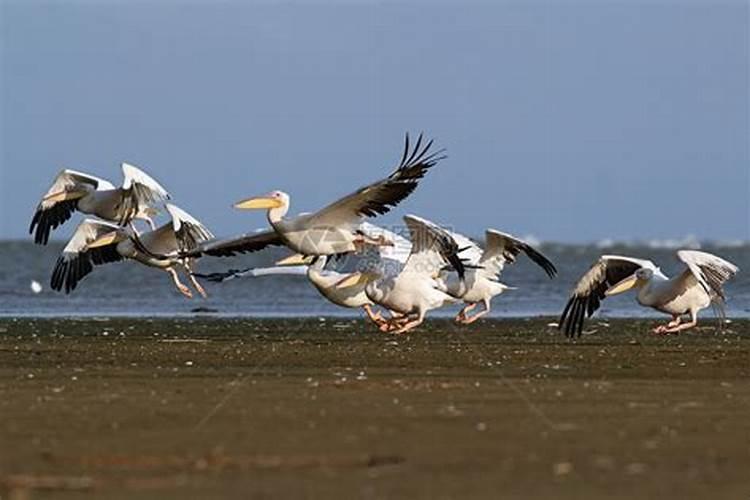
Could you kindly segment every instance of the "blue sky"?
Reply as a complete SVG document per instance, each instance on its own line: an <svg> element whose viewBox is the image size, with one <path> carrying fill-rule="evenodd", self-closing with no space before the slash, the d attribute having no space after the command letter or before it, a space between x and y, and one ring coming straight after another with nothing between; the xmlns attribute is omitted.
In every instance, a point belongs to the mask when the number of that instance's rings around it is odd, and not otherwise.
<svg viewBox="0 0 750 500"><path fill-rule="evenodd" d="M746 1L704 2L392 2L65 2L49 3L2 0L2 154L0 158L0 238L23 238L37 201L59 169L67 166L119 181L121 160L144 167L173 193L176 202L223 236L266 225L263 214L233 211L232 201L278 188L292 195L292 212L313 210L365 183L385 176L400 157L404 131L426 131L450 156L430 173L418 191L382 222L395 222L405 213L416 213L476 235L487 226L555 241L673 238L689 234L712 239L750 239L749 18ZM75 228L71 222L55 236L65 239Z"/></svg>

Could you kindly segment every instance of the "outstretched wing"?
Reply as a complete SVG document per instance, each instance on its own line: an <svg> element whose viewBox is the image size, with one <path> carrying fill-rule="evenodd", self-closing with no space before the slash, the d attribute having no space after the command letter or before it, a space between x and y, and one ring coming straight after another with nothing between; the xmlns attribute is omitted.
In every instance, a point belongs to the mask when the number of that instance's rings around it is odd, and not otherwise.
<svg viewBox="0 0 750 500"><path fill-rule="evenodd" d="M450 265L458 273L459 278L463 280L465 272L465 266L459 255L460 249L457 243L446 230L427 220L413 215L408 215L403 218L409 230L411 238L411 252L403 269L404 273L415 273L435 278L446 265Z"/></svg>
<svg viewBox="0 0 750 500"><path fill-rule="evenodd" d="M128 223L140 212L144 212L146 208L158 202L163 202L171 199L170 194L154 179L143 171L136 167L127 163L122 163L122 170L124 178L122 187L123 193L123 198L119 210L119 222L122 226Z"/></svg>
<svg viewBox="0 0 750 500"><path fill-rule="evenodd" d="M213 234L202 223L180 208L170 203L166 203L166 208L172 219L172 225L178 245L179 252L182 254L196 249L200 244L213 238Z"/></svg>
<svg viewBox="0 0 750 500"><path fill-rule="evenodd" d="M423 135L420 135L413 149L410 148L408 133L405 140L405 147L401 161L394 172L386 178L361 188L355 192L334 202L310 216L311 224L318 226L336 226L344 224L355 224L363 217L370 217L386 213L413 192L428 170L445 157L442 150L431 152L432 140L423 145Z"/></svg>
<svg viewBox="0 0 750 500"><path fill-rule="evenodd" d="M584 318L589 317L600 307L601 302L605 297L605 293L609 288L632 275L640 268L657 269L651 261L627 257L605 255L600 258L580 279L576 285L567 304L560 317L558 328L563 330L568 337L581 336Z"/></svg>
<svg viewBox="0 0 750 500"><path fill-rule="evenodd" d="M206 255L222 257L227 257L242 253L247 253L259 251L269 246L282 246L285 244L274 230L267 230L224 239L216 239L205 242L183 255L187 257L198 257L202 255Z"/></svg>
<svg viewBox="0 0 750 500"><path fill-rule="evenodd" d="M478 243L472 239L462 234L452 231L446 230L458 245L460 257L464 264L472 268L479 268L484 251Z"/></svg>
<svg viewBox="0 0 750 500"><path fill-rule="evenodd" d="M479 264L482 268L479 272L483 274L488 278L493 278L500 274L504 268L506 264L512 264L518 255L522 252L528 256L531 260L544 270L551 279L556 275L557 271L553 263L537 250L527 243L511 235L489 228L486 232L486 247Z"/></svg>
<svg viewBox="0 0 750 500"><path fill-rule="evenodd" d="M116 249L119 239L105 246L89 249L88 245L108 233L121 230L120 226L91 219L84 219L79 225L58 259L52 274L50 284L51 288L57 291L64 289L66 294L74 290L80 281L93 270L93 266L118 261L123 259Z"/></svg>
<svg viewBox="0 0 750 500"><path fill-rule="evenodd" d="M72 170L65 169L58 174L38 205L29 228L29 234L34 234L34 241L38 244L47 244L50 232L68 220L77 208L78 200L90 192L97 190L114 189L113 185L106 180Z"/></svg>
<svg viewBox="0 0 750 500"><path fill-rule="evenodd" d="M723 290L723 284L734 276L740 270L737 266L715 255L705 252L690 250L681 250L677 252L677 258L687 265L687 269L684 271L683 276L692 275L698 282L713 298L717 298L724 302L725 298Z"/></svg>

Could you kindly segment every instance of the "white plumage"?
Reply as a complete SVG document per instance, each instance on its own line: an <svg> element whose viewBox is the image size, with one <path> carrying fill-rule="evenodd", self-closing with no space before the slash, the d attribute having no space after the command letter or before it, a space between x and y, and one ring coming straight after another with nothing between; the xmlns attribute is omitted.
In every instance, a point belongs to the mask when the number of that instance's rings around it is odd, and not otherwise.
<svg viewBox="0 0 750 500"><path fill-rule="evenodd" d="M599 307L602 300L607 296L624 292L632 288L637 288L637 300L639 304L672 315L672 321L654 329L654 333L675 333L697 325L698 312L714 304L723 315L724 294L722 285L739 271L734 264L710 253L692 250L679 250L676 257L686 265L685 271L671 278L667 277L652 261L629 257L610 255L602 256L579 280L560 318L559 326L568 336L581 335L585 317L590 317ZM686 314L691 318L686 324L681 321Z"/></svg>

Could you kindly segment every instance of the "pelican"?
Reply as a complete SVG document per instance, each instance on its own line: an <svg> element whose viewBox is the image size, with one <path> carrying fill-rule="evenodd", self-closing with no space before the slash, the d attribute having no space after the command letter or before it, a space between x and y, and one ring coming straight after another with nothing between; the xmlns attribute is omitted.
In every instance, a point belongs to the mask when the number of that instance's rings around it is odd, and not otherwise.
<svg viewBox="0 0 750 500"><path fill-rule="evenodd" d="M455 232L449 232L461 249L460 253L466 266L466 279L462 282L455 278L455 275L444 272L443 279L447 292L454 297L462 300L466 305L458 314L455 319L458 323L469 324L490 312L490 303L493 297L511 288L499 281L499 277L506 264L512 264L521 252L525 253L531 260L542 268L551 279L558 273L554 265L543 255L527 243L511 235L492 229L487 229L485 233L485 250L467 237ZM471 316L469 314L479 303L483 303L483 310Z"/></svg>
<svg viewBox="0 0 750 500"><path fill-rule="evenodd" d="M447 266L452 266L462 281L464 277L464 265L458 255L460 250L456 242L449 233L431 222L413 215L408 215L403 218L410 233L411 249L401 270L376 269L356 274L340 282L338 286L343 287L355 286L362 282L366 282L365 291L369 299L381 306L396 313L395 317L383 323L380 328L383 332L404 333L416 327L422 323L428 311L458 301L446 292L439 276L441 271Z"/></svg>
<svg viewBox="0 0 750 500"><path fill-rule="evenodd" d="M124 227L110 223L87 218L80 224L58 259L51 278L51 288L60 292L64 287L66 293L73 291L81 280L93 271L93 266L129 259L134 260L150 267L161 269L170 274L178 290L187 297L192 297L192 293L188 287L180 282L176 268L180 265L187 274L194 288L205 298L207 294L192 275L192 259L182 257L181 252L193 248L203 241L210 239L212 235L205 226L186 212L173 204L167 203L166 208L171 217L171 221L154 230L140 234L131 226Z"/></svg>
<svg viewBox="0 0 750 500"><path fill-rule="evenodd" d="M413 192L428 170L444 158L443 151L429 152L433 141L423 144L422 134L412 149L407 134L404 151L399 165L388 177L361 188L353 193L338 200L316 212L303 214L290 218L284 218L290 207L290 196L282 191L273 191L265 195L248 199L234 204L237 209L267 209L267 218L273 230L245 235L216 243L211 247L204 248L204 253L211 255L229 255L236 252L247 252L260 250L270 245L285 245L300 255L331 255L363 250L364 246L376 246L390 244L382 238L372 239L358 229L363 218L385 214Z"/></svg>
<svg viewBox="0 0 750 500"><path fill-rule="evenodd" d="M155 229L152 218L158 212L148 205L153 203L170 199L169 193L154 179L133 165L123 163L121 167L123 174L123 185L118 189L108 181L91 175L67 169L61 171L38 205L29 229L29 234L34 234L34 241L38 244L47 244L51 231L66 222L75 210L124 226L134 219L144 220L150 225L151 229Z"/></svg>
<svg viewBox="0 0 750 500"><path fill-rule="evenodd" d="M349 287L338 287L339 283L356 273L344 273L326 269L331 256L304 256L300 254L294 254L279 261L274 267L260 268L249 268L241 270L230 270L226 272L206 274L193 274L197 277L209 279L210 281L221 282L240 277L248 276L252 277L283 274L304 274L317 291L325 298L336 305L347 308L362 308L368 318L378 325L383 324L384 320L381 313L373 310L374 303L370 300L365 291L366 282L362 281ZM383 266L396 265L405 261L402 257L408 255L411 245L408 240L379 226L363 222L358 229L363 233L372 238L385 237L394 245L377 247L378 254L376 263L362 261L366 265Z"/></svg>
<svg viewBox="0 0 750 500"><path fill-rule="evenodd" d="M667 324L656 327L652 332L661 334L676 333L695 326L697 322L698 312L714 304L722 316L725 297L722 287L725 282L733 277L739 270L735 265L710 253L690 250L679 250L676 257L685 265L684 271L675 277L669 278L651 261L629 257L609 255L602 256L579 280L560 318L559 327L568 336L581 336L585 316L591 317L605 297L621 293L634 288L638 290L637 299L639 304L672 315L672 320ZM690 321L682 323L684 315L689 315Z"/></svg>

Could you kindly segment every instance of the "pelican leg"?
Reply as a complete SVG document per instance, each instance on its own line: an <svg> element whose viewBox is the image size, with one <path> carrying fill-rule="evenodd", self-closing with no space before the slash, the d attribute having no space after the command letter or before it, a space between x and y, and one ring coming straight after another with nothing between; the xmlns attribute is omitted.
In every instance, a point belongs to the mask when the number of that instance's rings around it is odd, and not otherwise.
<svg viewBox="0 0 750 500"><path fill-rule="evenodd" d="M686 323L678 324L666 330L665 333L677 333L681 331L686 330L693 327L697 325L697 313L691 312L691 320Z"/></svg>
<svg viewBox="0 0 750 500"><path fill-rule="evenodd" d="M172 267L166 268L166 270L172 277L175 285L180 292L188 298L192 298L192 293L188 287L181 283L178 276L176 270Z"/></svg>
<svg viewBox="0 0 750 500"><path fill-rule="evenodd" d="M396 315L391 310L392 318L383 322L379 327L380 331L386 333L390 333L400 328L401 326L409 321L409 315Z"/></svg>
<svg viewBox="0 0 750 500"><path fill-rule="evenodd" d="M372 307L368 304L364 304L363 308L368 318L379 327L383 324L387 322L379 311L373 311Z"/></svg>
<svg viewBox="0 0 750 500"><path fill-rule="evenodd" d="M489 299L485 299L483 302L484 309L481 311L470 317L466 316L462 323L467 325L472 323L481 317L489 313L491 308Z"/></svg>
<svg viewBox="0 0 750 500"><path fill-rule="evenodd" d="M470 304L466 304L464 308L459 312L455 318L455 321L461 323L466 319L469 312L476 307L477 303L468 303Z"/></svg>
<svg viewBox="0 0 750 500"><path fill-rule="evenodd" d="M367 236L363 234L357 234L353 242L355 248L355 252L359 254L365 250L367 246L373 246L377 247L382 246L394 246L394 243L386 238L382 235L378 235L377 237L373 238Z"/></svg>
<svg viewBox="0 0 750 500"><path fill-rule="evenodd" d="M680 315L672 315L672 320L666 325L660 325L653 329L652 332L658 334L662 334L669 333L670 329L676 327L681 324L681 319Z"/></svg>
<svg viewBox="0 0 750 500"><path fill-rule="evenodd" d="M407 332L413 329L421 324L424 320L424 312L420 311L418 316L415 320L409 321L404 324L398 329L393 331L392 333L397 334L402 334Z"/></svg>
<svg viewBox="0 0 750 500"><path fill-rule="evenodd" d="M194 288L204 299L207 298L207 294L204 289L197 280L193 274L192 269L192 263L188 261L183 262L183 266L188 276L190 281Z"/></svg>

